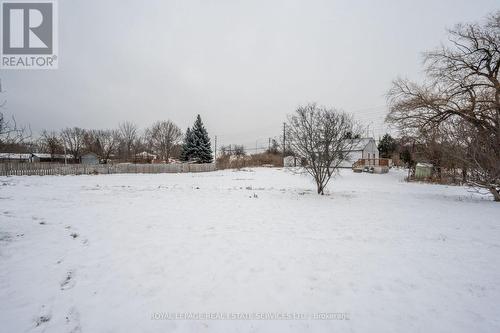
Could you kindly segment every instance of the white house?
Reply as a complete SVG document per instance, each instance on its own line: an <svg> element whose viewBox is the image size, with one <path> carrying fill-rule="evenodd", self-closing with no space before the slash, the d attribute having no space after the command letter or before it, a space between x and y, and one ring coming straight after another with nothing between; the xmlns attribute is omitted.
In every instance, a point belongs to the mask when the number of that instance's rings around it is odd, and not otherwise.
<svg viewBox="0 0 500 333"><path fill-rule="evenodd" d="M343 154L348 155L348 158L341 163L340 168L351 168L355 162L361 159L379 159L379 153L375 139L371 138L362 138L358 139L350 139L349 146L351 147L351 151L344 151ZM283 161L285 167L300 166L300 160L292 156L286 156Z"/></svg>
<svg viewBox="0 0 500 333"><path fill-rule="evenodd" d="M374 138L361 138L359 139L353 139L353 145L351 151L347 151L344 153L349 155L347 159L342 163L340 167L347 168L351 168L353 164L357 161L361 159L379 159L379 152Z"/></svg>

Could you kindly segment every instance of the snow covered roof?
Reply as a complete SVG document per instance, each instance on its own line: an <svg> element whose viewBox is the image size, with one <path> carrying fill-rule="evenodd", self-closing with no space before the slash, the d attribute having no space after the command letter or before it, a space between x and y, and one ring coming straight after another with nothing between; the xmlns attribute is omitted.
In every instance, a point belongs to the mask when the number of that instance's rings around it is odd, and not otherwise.
<svg viewBox="0 0 500 333"><path fill-rule="evenodd" d="M0 153L0 159L9 160L29 160L33 157L45 159L56 158L64 159L63 158L73 159L73 155L69 154L66 155L62 154L56 154L52 155L48 153Z"/></svg>
<svg viewBox="0 0 500 333"><path fill-rule="evenodd" d="M432 165L433 164L420 162L415 166L420 167L432 168L434 166Z"/></svg>
<svg viewBox="0 0 500 333"><path fill-rule="evenodd" d="M13 160L28 160L30 159L32 155L29 153L0 153L0 159Z"/></svg>
<svg viewBox="0 0 500 333"><path fill-rule="evenodd" d="M68 154L66 156L63 154L52 154L54 155L47 153L33 153L34 158L35 157L47 159L54 158L62 158L60 159L67 157L65 158L72 159L74 155Z"/></svg>
<svg viewBox="0 0 500 333"><path fill-rule="evenodd" d="M351 151L362 151L371 141L375 141L374 140L373 138L362 138L358 139L351 139L353 144L352 147Z"/></svg>
<svg viewBox="0 0 500 333"><path fill-rule="evenodd" d="M156 155L149 153L145 151L142 152L137 154L134 156L145 158L156 158Z"/></svg>

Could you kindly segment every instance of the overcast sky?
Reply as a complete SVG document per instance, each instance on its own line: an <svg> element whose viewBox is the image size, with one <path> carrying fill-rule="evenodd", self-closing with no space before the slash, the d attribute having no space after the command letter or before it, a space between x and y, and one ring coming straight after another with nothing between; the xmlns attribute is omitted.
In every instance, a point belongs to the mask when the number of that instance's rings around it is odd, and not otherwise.
<svg viewBox="0 0 500 333"><path fill-rule="evenodd" d="M170 119L184 129L192 124L197 113L201 115L211 136L217 135L220 143L267 144L267 137L279 136L286 114L293 112L298 105L313 101L352 112L378 135L384 131L382 123L386 112L385 94L394 78L399 76L421 79L422 52L436 47L446 39L445 29L459 22L480 20L490 12L500 7L497 0L398 1L268 0L225 1L205 0L193 1L139 0L59 0L59 69L52 71L35 71L3 70L0 75L8 104L2 112L15 116L19 123L29 123L34 131L72 126L91 128L110 128L125 120L136 122L142 129L157 120Z"/></svg>

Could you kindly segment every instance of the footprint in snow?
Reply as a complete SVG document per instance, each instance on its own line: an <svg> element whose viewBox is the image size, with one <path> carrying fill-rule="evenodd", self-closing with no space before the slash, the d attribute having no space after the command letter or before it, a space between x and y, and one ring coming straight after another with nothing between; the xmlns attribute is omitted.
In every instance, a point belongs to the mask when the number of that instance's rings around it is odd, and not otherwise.
<svg viewBox="0 0 500 333"><path fill-rule="evenodd" d="M41 225L45 225L46 223L44 219L42 218L38 218L40 217L33 216L32 219L34 221L39 221L40 226Z"/></svg>
<svg viewBox="0 0 500 333"><path fill-rule="evenodd" d="M74 271L68 271L66 276L64 280L60 283L61 290L65 290L73 288L76 282L75 283L74 276L75 275Z"/></svg>
<svg viewBox="0 0 500 333"><path fill-rule="evenodd" d="M66 323L70 328L70 333L77 333L81 332L80 317L78 310L74 307L72 307L69 311L66 317Z"/></svg>
<svg viewBox="0 0 500 333"><path fill-rule="evenodd" d="M39 317L38 317L35 322L36 326L37 327L49 321L50 321L51 317L50 315L44 315Z"/></svg>
<svg viewBox="0 0 500 333"><path fill-rule="evenodd" d="M40 313L40 315L35 318L34 323L35 321L35 326L38 327L50 321L51 319L51 317L50 310L45 307L43 304Z"/></svg>
<svg viewBox="0 0 500 333"><path fill-rule="evenodd" d="M3 211L3 215L7 217L14 217L14 215L9 211Z"/></svg>

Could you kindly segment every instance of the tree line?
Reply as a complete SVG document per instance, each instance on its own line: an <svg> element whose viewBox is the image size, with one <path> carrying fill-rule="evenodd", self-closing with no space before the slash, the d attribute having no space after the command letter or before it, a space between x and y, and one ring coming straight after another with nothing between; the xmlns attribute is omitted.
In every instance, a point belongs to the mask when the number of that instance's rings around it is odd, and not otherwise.
<svg viewBox="0 0 500 333"><path fill-rule="evenodd" d="M123 162L151 162L153 155L156 160L169 162L173 159L186 162L205 163L211 163L213 159L210 139L199 114L196 119L192 128L187 128L185 136L180 128L170 120L158 121L143 131L133 122L124 122L114 129L85 129L78 127L69 127L58 131L50 130L43 130L37 139L33 139L30 131L26 128L19 128L14 120L8 121L0 111L0 152L21 153L47 153L53 156L64 154L71 155L74 162L80 161L82 155L89 152L95 153L104 164L112 160Z"/></svg>

